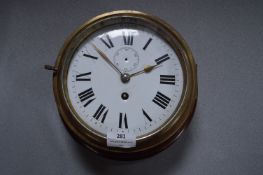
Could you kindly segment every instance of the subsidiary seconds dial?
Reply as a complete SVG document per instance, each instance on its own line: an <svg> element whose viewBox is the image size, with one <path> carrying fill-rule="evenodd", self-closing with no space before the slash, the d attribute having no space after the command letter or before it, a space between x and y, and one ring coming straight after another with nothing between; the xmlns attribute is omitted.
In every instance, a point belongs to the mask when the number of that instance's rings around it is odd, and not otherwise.
<svg viewBox="0 0 263 175"><path fill-rule="evenodd" d="M178 58L174 51L159 35L148 29L142 26L132 25L127 26L119 25L114 25L96 32L85 41L74 54L70 65L68 74L67 85L71 102L74 108L83 121L95 130L105 135L110 130L118 131L125 130L134 134L138 137L146 134L156 129L169 119L180 100L182 93L184 80L181 66ZM123 74L129 77L128 82L122 79ZM148 72L146 71L148 66L156 66Z"/></svg>

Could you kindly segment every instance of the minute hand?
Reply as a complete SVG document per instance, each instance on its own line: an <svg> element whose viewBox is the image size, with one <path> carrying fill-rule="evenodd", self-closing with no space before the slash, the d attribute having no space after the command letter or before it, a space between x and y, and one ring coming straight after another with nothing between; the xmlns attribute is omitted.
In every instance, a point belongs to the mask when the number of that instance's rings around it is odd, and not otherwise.
<svg viewBox="0 0 263 175"><path fill-rule="evenodd" d="M117 71L121 76L122 74L122 73L110 60L106 55L107 54L104 54L101 50L96 47L96 45L92 44L92 45L94 48L99 54L109 65L113 67L113 70L114 68L116 72Z"/></svg>
<svg viewBox="0 0 263 175"><path fill-rule="evenodd" d="M148 73L152 71L153 69L157 68L158 65L158 67L161 66L157 64L155 65L146 65L143 70L136 72L130 75L130 77L136 76L141 74L144 73Z"/></svg>

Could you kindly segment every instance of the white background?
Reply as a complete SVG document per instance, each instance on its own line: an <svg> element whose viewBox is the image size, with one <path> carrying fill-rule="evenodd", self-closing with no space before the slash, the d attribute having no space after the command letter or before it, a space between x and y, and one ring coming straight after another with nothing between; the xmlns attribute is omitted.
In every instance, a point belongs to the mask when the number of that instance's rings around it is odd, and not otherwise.
<svg viewBox="0 0 263 175"><path fill-rule="evenodd" d="M67 87L69 94L69 98L74 109L82 120L89 126L98 132L106 135L108 131L113 130L117 132L125 131L131 133L138 137L152 132L166 122L175 110L181 98L184 83L181 65L178 58L172 48L159 36L146 28L133 26L133 30L129 30L125 29L121 26L117 26L105 28L92 36L79 47L72 59L67 77ZM130 81L125 84L121 82L120 74L109 65L95 50L91 45L91 43L95 44L109 59L113 64L117 66L116 62L114 61L116 52L120 49L128 54L129 63L119 65L119 70L123 73L127 73L131 75L136 72L142 71L146 65L152 66L157 64L154 60L159 58L166 54L169 54L169 59L161 64L150 72L140 74L136 76L131 76ZM95 95L90 99L97 98L86 107L83 107L87 100L82 103L79 99L78 94L84 91L92 86ZM161 92L171 100L164 109L152 102L157 92ZM105 121L102 124L100 119L97 120L92 117L102 103L106 108L103 112L108 111ZM133 38L133 46L123 46L123 32L138 32ZM177 81L174 85L160 84L160 75L175 75ZM87 71L91 71L91 81L81 82L76 81L76 75ZM98 37L103 37L107 33L114 44L114 48L108 49L101 41ZM127 116L127 121L128 129L119 129L119 120L120 112ZM129 71L124 71L124 68L131 68L133 64L131 60L135 60L134 53L138 54L138 65ZM145 51L142 48L150 36L153 40ZM97 61L83 56L84 52L98 57ZM152 118L152 122L147 121L143 114L142 109L146 110L148 115ZM120 95L124 92L128 92L129 96L128 100L123 100ZM119 62L125 58L125 54L119 54ZM124 51L124 49L134 50L133 53L128 51Z"/></svg>

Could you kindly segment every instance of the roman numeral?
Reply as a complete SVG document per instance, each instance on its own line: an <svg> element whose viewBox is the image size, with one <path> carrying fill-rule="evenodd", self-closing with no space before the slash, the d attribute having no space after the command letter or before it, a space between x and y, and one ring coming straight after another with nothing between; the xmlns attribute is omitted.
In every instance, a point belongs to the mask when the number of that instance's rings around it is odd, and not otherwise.
<svg viewBox="0 0 263 175"><path fill-rule="evenodd" d="M143 110L145 109L142 109L143 114L151 123L152 120L148 114Z"/></svg>
<svg viewBox="0 0 263 175"><path fill-rule="evenodd" d="M88 73L84 73L77 75L76 76L76 81L91 81L91 78L88 77L88 75L91 75L91 72L86 72Z"/></svg>
<svg viewBox="0 0 263 175"><path fill-rule="evenodd" d="M156 63L159 64L160 64L165 61L171 58L168 56L170 55L166 54L156 59L155 60Z"/></svg>
<svg viewBox="0 0 263 175"><path fill-rule="evenodd" d="M123 117L123 113L120 113L119 118L119 128L120 128L124 127L122 126L124 122L124 126L127 130L128 129L128 125L126 112Z"/></svg>
<svg viewBox="0 0 263 175"><path fill-rule="evenodd" d="M88 54L83 54L83 56L93 59L97 59L99 58Z"/></svg>
<svg viewBox="0 0 263 175"><path fill-rule="evenodd" d="M133 45L133 34L132 33L128 33L128 36L126 36L126 35L123 31L123 35L124 45Z"/></svg>
<svg viewBox="0 0 263 175"><path fill-rule="evenodd" d="M164 84L175 85L175 75L160 75L160 84Z"/></svg>
<svg viewBox="0 0 263 175"><path fill-rule="evenodd" d="M109 49L113 47L114 47L114 46L108 34L106 34L106 37L107 41L106 41L102 38L99 39L109 48Z"/></svg>
<svg viewBox="0 0 263 175"><path fill-rule="evenodd" d="M145 45L144 44L143 50L146 50L148 46L152 40L152 38L149 38Z"/></svg>
<svg viewBox="0 0 263 175"><path fill-rule="evenodd" d="M78 94L79 97L81 102L88 101L84 104L84 108L85 107L90 104L93 100L94 100L96 99L91 97L94 97L94 93L92 89L93 88L90 88Z"/></svg>
<svg viewBox="0 0 263 175"><path fill-rule="evenodd" d="M158 91L156 95L152 101L156 104L163 108L164 109L167 107L171 99L160 92Z"/></svg>
<svg viewBox="0 0 263 175"><path fill-rule="evenodd" d="M104 121L106 117L109 110L106 110L105 112L106 107L105 106L101 104L93 116L93 118L96 118L94 119L99 120L102 115L101 123L104 123Z"/></svg>

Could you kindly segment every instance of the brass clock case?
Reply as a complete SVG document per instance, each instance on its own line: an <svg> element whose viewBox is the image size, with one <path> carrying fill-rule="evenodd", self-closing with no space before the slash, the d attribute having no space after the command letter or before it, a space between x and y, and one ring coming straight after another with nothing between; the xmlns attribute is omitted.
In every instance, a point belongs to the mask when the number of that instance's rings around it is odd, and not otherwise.
<svg viewBox="0 0 263 175"><path fill-rule="evenodd" d="M57 58L55 66L53 68L53 89L59 113L64 123L72 135L82 144L97 153L115 158L128 159L135 159L151 155L164 149L174 141L188 125L192 117L196 105L197 97L197 69L196 64L189 48L179 33L175 31L172 27L160 19L159 18L137 11L124 10L120 11L114 11L100 15L88 21L78 28L65 42ZM78 115L70 102L67 87L67 75L70 62L74 53L81 43L92 34L101 28L123 22L144 26L149 28L166 40L175 51L180 61L182 67L184 79L184 88L180 102L170 118L162 125L160 127L149 134L136 138L136 147L130 148L107 147L106 136L94 130L85 123Z"/></svg>

